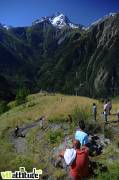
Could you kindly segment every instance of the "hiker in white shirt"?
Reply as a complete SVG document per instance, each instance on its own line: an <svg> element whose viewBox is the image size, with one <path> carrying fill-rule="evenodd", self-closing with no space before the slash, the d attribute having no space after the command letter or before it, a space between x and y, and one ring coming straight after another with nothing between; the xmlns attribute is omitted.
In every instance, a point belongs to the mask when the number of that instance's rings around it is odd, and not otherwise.
<svg viewBox="0 0 119 180"><path fill-rule="evenodd" d="M106 110L107 112L108 108L108 102L106 100L104 106L104 112Z"/></svg>
<svg viewBox="0 0 119 180"><path fill-rule="evenodd" d="M109 99L107 103L108 109L108 114L111 115L111 112L110 112L112 108L112 104L110 100Z"/></svg>

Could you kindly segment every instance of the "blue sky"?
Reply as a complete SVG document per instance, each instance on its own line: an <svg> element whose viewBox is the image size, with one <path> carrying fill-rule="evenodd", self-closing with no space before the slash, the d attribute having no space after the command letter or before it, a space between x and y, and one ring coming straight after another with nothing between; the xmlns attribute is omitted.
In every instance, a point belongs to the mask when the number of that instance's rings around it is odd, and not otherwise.
<svg viewBox="0 0 119 180"><path fill-rule="evenodd" d="M111 12L119 12L119 0L0 0L0 22L7 25L18 26L24 26L31 25L32 21L33 21L40 18L40 17L47 16L54 14L55 12L59 12L63 13L69 17L69 18L72 22L82 24L86 26L90 24L96 20L110 13Z"/></svg>

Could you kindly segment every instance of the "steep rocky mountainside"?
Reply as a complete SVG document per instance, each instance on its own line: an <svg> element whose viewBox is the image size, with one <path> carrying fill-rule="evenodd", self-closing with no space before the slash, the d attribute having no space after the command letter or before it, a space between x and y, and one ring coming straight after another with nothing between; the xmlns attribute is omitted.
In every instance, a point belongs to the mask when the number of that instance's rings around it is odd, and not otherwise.
<svg viewBox="0 0 119 180"><path fill-rule="evenodd" d="M24 85L31 89L32 92L36 92L41 89L49 91L57 91L65 93L73 94L77 92L79 95L94 96L105 96L117 94L119 87L119 13L115 14L112 14L101 19L88 28L84 28L83 26L73 24L64 16L59 14L56 16L46 17L36 21L29 27L18 27L14 28L0 25L0 76L3 80L0 85L2 87L0 90L0 98L6 98L4 89L6 89L6 84L8 84L7 93L9 97L13 97L17 88L22 85Z"/></svg>

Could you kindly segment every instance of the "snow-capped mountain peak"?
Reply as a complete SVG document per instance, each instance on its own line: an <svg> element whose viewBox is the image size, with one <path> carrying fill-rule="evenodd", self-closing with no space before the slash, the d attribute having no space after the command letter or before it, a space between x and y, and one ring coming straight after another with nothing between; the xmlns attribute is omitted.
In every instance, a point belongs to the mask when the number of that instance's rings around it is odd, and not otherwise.
<svg viewBox="0 0 119 180"><path fill-rule="evenodd" d="M63 29L61 28L66 27L72 28L72 29L81 27L82 26L73 23L67 18L68 17L63 14L58 12L53 15L54 16L43 17L40 19L33 22L33 25L46 21L50 22L53 26L59 29Z"/></svg>

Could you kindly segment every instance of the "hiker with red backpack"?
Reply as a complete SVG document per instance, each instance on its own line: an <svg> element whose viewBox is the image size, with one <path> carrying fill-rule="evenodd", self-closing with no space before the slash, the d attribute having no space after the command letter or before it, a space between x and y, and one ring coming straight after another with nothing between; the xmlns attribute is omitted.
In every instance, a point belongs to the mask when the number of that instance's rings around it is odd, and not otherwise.
<svg viewBox="0 0 119 180"><path fill-rule="evenodd" d="M69 164L69 173L72 180L83 180L81 179L85 178L89 176L89 159L88 155L89 153L88 148L86 146L82 147L81 146L80 142L78 140L74 139L73 142L73 148L71 149L65 149L67 150L63 151L59 154L60 156L60 157L64 158L65 161L68 166Z"/></svg>

